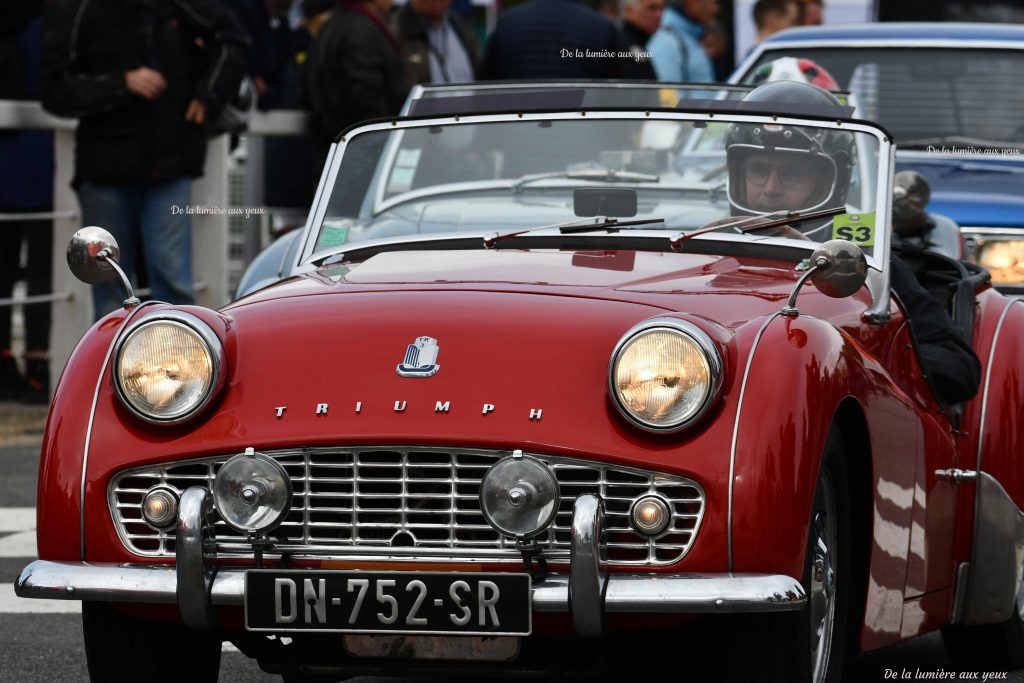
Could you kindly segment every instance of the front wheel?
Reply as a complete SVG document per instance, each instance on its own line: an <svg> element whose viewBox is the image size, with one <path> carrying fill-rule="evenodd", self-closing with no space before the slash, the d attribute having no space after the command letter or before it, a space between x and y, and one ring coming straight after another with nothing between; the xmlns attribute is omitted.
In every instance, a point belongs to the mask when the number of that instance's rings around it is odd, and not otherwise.
<svg viewBox="0 0 1024 683"><path fill-rule="evenodd" d="M221 640L212 634L192 630L182 625L140 619L119 611L108 603L85 601L82 606L84 641L90 680L99 683L164 683L216 683L219 674L221 647Z"/></svg>

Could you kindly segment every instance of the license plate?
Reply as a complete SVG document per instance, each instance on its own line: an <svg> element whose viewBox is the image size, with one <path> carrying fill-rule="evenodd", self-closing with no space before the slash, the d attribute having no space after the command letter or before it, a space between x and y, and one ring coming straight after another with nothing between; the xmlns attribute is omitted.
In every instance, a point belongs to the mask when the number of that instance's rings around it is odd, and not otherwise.
<svg viewBox="0 0 1024 683"><path fill-rule="evenodd" d="M245 626L249 631L442 634L477 635L529 635L532 629L531 580L528 574L492 573L327 571L271 570L247 570L245 577Z"/></svg>

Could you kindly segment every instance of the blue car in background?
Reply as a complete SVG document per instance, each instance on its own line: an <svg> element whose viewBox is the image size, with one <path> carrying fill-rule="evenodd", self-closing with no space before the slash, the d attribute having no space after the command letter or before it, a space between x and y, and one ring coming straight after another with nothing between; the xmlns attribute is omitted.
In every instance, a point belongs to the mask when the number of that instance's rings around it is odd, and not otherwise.
<svg viewBox="0 0 1024 683"><path fill-rule="evenodd" d="M990 270L995 285L1004 292L1024 295L1024 26L965 23L885 23L797 28L778 33L758 45L730 78L731 84L753 83L761 66L782 57L812 60L830 73L841 89L849 91L857 102L860 117L880 123L892 133L897 145L897 171L912 169L927 177L932 189L929 211L947 215L960 224L965 243L965 256Z"/></svg>

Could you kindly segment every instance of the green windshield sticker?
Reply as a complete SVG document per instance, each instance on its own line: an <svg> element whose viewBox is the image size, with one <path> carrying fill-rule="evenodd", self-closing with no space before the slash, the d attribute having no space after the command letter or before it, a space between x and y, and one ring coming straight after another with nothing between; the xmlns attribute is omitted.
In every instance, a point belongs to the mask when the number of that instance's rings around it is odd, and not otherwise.
<svg viewBox="0 0 1024 683"><path fill-rule="evenodd" d="M324 225L318 243L320 248L334 247L342 245L346 243L350 226L346 225L338 226L334 226Z"/></svg>
<svg viewBox="0 0 1024 683"><path fill-rule="evenodd" d="M833 225L832 238L847 240L861 247L870 247L875 245L875 213L860 213L856 214L841 214L834 217Z"/></svg>

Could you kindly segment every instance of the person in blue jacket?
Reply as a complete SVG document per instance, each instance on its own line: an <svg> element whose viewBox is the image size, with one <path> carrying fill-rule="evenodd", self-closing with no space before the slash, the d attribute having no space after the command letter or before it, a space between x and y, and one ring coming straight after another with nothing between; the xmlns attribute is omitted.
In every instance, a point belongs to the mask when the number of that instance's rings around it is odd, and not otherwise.
<svg viewBox="0 0 1024 683"><path fill-rule="evenodd" d="M651 62L659 81L672 82L707 83L715 81L713 63L699 42L719 10L718 0L677 0L664 10L660 27L647 44L647 51L651 53Z"/></svg>

